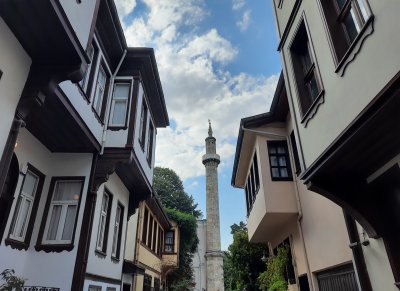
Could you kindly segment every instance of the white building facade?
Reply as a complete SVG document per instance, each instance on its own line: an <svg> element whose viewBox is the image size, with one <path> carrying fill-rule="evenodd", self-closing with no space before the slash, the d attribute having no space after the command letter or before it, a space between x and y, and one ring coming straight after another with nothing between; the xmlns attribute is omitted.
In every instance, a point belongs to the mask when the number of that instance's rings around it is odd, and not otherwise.
<svg viewBox="0 0 400 291"><path fill-rule="evenodd" d="M131 290L131 285L122 283L127 222L141 201L151 196L156 136L156 128L168 126L168 117L154 53L151 48L131 48L127 46L113 1L50 1L40 2L0 0L0 115L2 119L0 131L0 270L13 269L17 275L26 279L26 286L52 287L58 290Z"/></svg>

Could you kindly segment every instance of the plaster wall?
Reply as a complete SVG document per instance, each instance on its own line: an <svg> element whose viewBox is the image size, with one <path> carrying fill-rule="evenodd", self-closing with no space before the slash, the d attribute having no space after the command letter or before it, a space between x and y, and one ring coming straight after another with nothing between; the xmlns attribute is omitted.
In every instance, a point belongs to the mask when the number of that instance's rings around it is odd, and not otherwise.
<svg viewBox="0 0 400 291"><path fill-rule="evenodd" d="M98 142L101 143L103 131L103 126L100 122L95 116L95 113L93 112L92 105L88 103L86 99L82 94L78 88L79 84L74 84L70 81L64 81L59 85L69 100L92 133Z"/></svg>
<svg viewBox="0 0 400 291"><path fill-rule="evenodd" d="M134 136L134 151L150 184L152 185L153 181L153 175L155 156L156 134L156 128L154 128L154 132L153 141L154 145L153 146L152 160L150 164L147 160L148 139L147 136L149 132L149 123L150 121L154 124L153 118L151 113L151 109L148 105L148 103L146 100L148 110L147 121L146 119L147 127L146 137L143 149L140 144L139 139L140 117L143 104L143 98L147 98L146 94L144 94L143 88L141 84L139 86L137 113L135 123L135 128L136 128Z"/></svg>
<svg viewBox="0 0 400 291"><path fill-rule="evenodd" d="M298 96L292 67L289 46L304 10L310 33L309 37L314 48L318 66L325 91L325 102L319 108L316 114L306 126L300 122L298 126L306 168L310 166L334 140L362 111L391 79L398 73L400 66L400 59L398 55L400 48L400 39L395 37L398 33L398 25L393 24L398 17L398 12L400 8L400 2L395 0L380 1L376 0L369 0L370 7L375 17L374 24L374 32L365 40L361 49L353 61L348 65L343 77L334 72L336 67L329 45L328 35L323 23L324 17L320 12L318 1L311 1L303 0L285 44L281 51L284 62L285 80L286 86L290 89L288 93L292 99L297 120L301 120L298 101ZM390 43L390 45L381 45L385 43Z"/></svg>
<svg viewBox="0 0 400 291"><path fill-rule="evenodd" d="M31 59L25 51L19 42L5 23L3 19L0 16L0 69L3 73L0 79L0 103L1 101L0 114L1 119L0 126L0 153L2 153L14 118L17 105L20 99L23 88L27 79L31 64Z"/></svg>
<svg viewBox="0 0 400 291"><path fill-rule="evenodd" d="M86 49L92 23L95 19L94 18L95 8L99 0L84 1L59 0L68 18L70 23L74 30L83 48Z"/></svg>
<svg viewBox="0 0 400 291"><path fill-rule="evenodd" d="M21 251L12 249L10 246L5 246L4 240L8 235L10 226L23 178L22 173L20 175L17 187L14 196L14 201L10 213L10 218L7 223L3 240L0 246L0 252L1 256L0 265L0 269L3 270L7 268L14 269L17 275L26 278L28 285L47 286L59 287L62 291L70 290L80 232L80 227L82 222L84 205L88 185L92 159L92 154L76 154L52 153L46 148L32 135L24 128L22 128L18 137L18 145L15 149L21 171L25 170L28 162L29 163L46 175L37 212L29 248ZM80 206L77 219L74 242L74 248L70 251L63 251L59 253L52 252L48 253L42 251L38 252L34 248L37 242L39 228L43 219L47 219L47 217L43 217L43 213L46 200L49 193L49 186L51 178L57 176L85 176Z"/></svg>
<svg viewBox="0 0 400 291"><path fill-rule="evenodd" d="M205 219L197 220L197 235L199 239L199 242L197 250L193 257L193 262L192 262L194 277L194 281L196 284L194 290L202 291L206 289L206 262L205 258L206 246L206 225L207 221Z"/></svg>
<svg viewBox="0 0 400 291"><path fill-rule="evenodd" d="M161 272L161 259L141 244L139 244L138 247L138 261L142 264L151 268L157 271L157 272ZM147 268L146 271L147 273Z"/></svg>
<svg viewBox="0 0 400 291"><path fill-rule="evenodd" d="M284 31L286 24L287 23L294 6L295 2L295 1L274 0L272 0L272 4L276 15L278 15L277 20L278 20L277 25L278 39L280 39ZM280 8L279 7L279 3L282 2L282 4Z"/></svg>
<svg viewBox="0 0 400 291"><path fill-rule="evenodd" d="M138 228L138 210L136 210L135 214L132 215L129 219L127 225L127 236L125 248L125 254L124 258L129 261L133 262L135 258L136 245L136 241Z"/></svg>
<svg viewBox="0 0 400 291"><path fill-rule="evenodd" d="M102 291L106 291L108 287L113 288L115 288L116 291L120 291L122 286L114 284L106 283L100 281L94 280L87 280L89 279L85 280L83 290L89 290L89 286L93 286L100 287Z"/></svg>
<svg viewBox="0 0 400 291"><path fill-rule="evenodd" d="M114 279L121 279L123 258L127 223L127 216L129 196L129 192L120 179L117 174L113 173L106 182L101 185L98 190L95 211L93 221L93 226L90 244L87 269L87 273L94 274ZM107 248L105 256L100 255L95 252L99 226L101 208L105 187L112 195L112 203L110 215L109 228L107 236ZM119 202L124 208L123 223L121 237L120 256L120 260L116 261L111 258L113 237L113 227L115 223L116 215L116 209Z"/></svg>

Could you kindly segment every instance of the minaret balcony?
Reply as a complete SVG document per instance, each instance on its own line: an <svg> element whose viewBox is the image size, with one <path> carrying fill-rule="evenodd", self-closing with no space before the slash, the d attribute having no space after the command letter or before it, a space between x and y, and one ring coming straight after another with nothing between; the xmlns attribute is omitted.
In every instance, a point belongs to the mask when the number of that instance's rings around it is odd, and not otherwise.
<svg viewBox="0 0 400 291"><path fill-rule="evenodd" d="M209 161L213 161L218 163L219 165L220 161L220 156L217 154L206 154L204 155L203 155L202 159L202 163L204 164L208 162Z"/></svg>

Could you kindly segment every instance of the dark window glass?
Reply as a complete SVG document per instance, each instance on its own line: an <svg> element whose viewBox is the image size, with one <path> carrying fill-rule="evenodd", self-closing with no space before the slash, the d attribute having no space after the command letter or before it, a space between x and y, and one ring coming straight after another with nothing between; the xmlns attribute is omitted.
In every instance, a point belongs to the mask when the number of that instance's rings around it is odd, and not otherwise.
<svg viewBox="0 0 400 291"><path fill-rule="evenodd" d="M152 123L150 121L150 124L148 136L147 156L147 160L149 164L150 168L151 167L153 151L153 145L154 131L154 127Z"/></svg>
<svg viewBox="0 0 400 291"><path fill-rule="evenodd" d="M152 242L153 226L153 217L150 213L149 228L147 240L147 245L150 249L151 247Z"/></svg>
<svg viewBox="0 0 400 291"><path fill-rule="evenodd" d="M142 106L141 117L140 122L139 141L141 145L142 149L144 149L146 133L147 129L147 117L148 111L147 106L144 100L143 99ZM145 96L143 93L143 97Z"/></svg>
<svg viewBox="0 0 400 291"><path fill-rule="evenodd" d="M165 237L165 252L168 253L173 253L174 251L174 232L172 231L167 231Z"/></svg>
<svg viewBox="0 0 400 291"><path fill-rule="evenodd" d="M297 149L297 146L295 136L293 130L290 135L291 142L293 155L294 159L296 175L297 174L301 171L299 170L301 170L299 157Z"/></svg>
<svg viewBox="0 0 400 291"><path fill-rule="evenodd" d="M273 181L286 180L292 180L292 175L290 166L290 162L288 152L287 141L268 141L267 143L268 147L270 163L271 175Z"/></svg>
<svg viewBox="0 0 400 291"><path fill-rule="evenodd" d="M143 222L142 240L142 242L145 244L147 244L146 237L147 239L148 222L148 215L149 213L147 208L145 207Z"/></svg>
<svg viewBox="0 0 400 291"><path fill-rule="evenodd" d="M157 223L154 219L153 228L153 236L151 249L155 252L156 250L156 244L157 234L158 226L157 228Z"/></svg>
<svg viewBox="0 0 400 291"><path fill-rule="evenodd" d="M146 274L144 276L143 287L143 291L151 291L152 287L151 289L152 277L150 275Z"/></svg>

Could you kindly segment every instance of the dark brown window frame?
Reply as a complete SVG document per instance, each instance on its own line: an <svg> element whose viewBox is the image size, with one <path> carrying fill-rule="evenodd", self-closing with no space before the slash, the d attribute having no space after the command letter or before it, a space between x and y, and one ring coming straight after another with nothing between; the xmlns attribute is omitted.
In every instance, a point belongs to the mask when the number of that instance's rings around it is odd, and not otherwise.
<svg viewBox="0 0 400 291"><path fill-rule="evenodd" d="M24 241L20 241L10 238L11 230L11 224L9 231L8 236L5 240L5 245L9 245L14 249L22 250L26 250L29 248L35 221L36 219L37 211L42 194L43 186L46 176L36 168L28 162L27 169L36 175L39 179L35 194L34 201L32 207L31 213L29 219ZM25 181L26 174L24 174L23 180L20 189L17 199L20 195ZM11 218L14 219L16 209L14 207L14 212Z"/></svg>
<svg viewBox="0 0 400 291"><path fill-rule="evenodd" d="M247 217L249 216L253 206L255 200L260 188L260 179L259 174L258 163L257 152L255 151L253 155L252 162L249 173L247 177L245 188L246 203Z"/></svg>
<svg viewBox="0 0 400 291"><path fill-rule="evenodd" d="M97 248L97 242L98 236L100 229L98 228L97 232L95 249L95 253L101 257L105 257L107 255L108 237L109 233L109 229L111 213L113 199L113 195L109 189L105 187L103 193L102 197L104 197L104 193L106 192L109 198L108 201L107 209L107 213L104 232L102 248L101 250ZM102 200L101 198L101 202L102 204Z"/></svg>
<svg viewBox="0 0 400 291"><path fill-rule="evenodd" d="M340 9L337 4L336 0L319 0L318 4L324 23L325 30L327 35L330 48L334 61L336 67L335 72L342 76L343 76L348 65L354 60L361 49L366 38L374 32L374 16L370 6L368 0L364 2L367 12L369 15L367 19L363 17L357 2L355 2L356 16L359 21L362 22L362 26L356 37L351 41L342 20L343 20L344 15L350 8L352 0L347 0L344 6Z"/></svg>
<svg viewBox="0 0 400 291"><path fill-rule="evenodd" d="M139 142L143 152L144 152L145 146L146 136L147 130L148 108L147 104L145 100L145 93L143 93L142 105L141 110L141 117L139 131L140 135L139 138ZM142 112L143 114L143 125L142 122Z"/></svg>
<svg viewBox="0 0 400 291"><path fill-rule="evenodd" d="M301 171L301 168L299 156L297 148L297 143L296 138L293 130L290 135L290 141L292 149L293 156L294 162L296 176L297 174L298 176Z"/></svg>
<svg viewBox="0 0 400 291"><path fill-rule="evenodd" d="M94 88L94 92L90 92L91 99L90 97L91 107L93 112L96 118L100 123L100 124L104 126L104 122L107 105L109 95L111 74L110 75L109 68L105 60L100 56L100 58L98 66L96 66L96 80ZM106 75L106 81L104 89L104 95L101 103L100 114L96 111L95 107L93 102L95 97L94 95L91 95L96 93L97 79L99 75L99 72L101 67ZM91 85L92 89L93 89L93 84Z"/></svg>
<svg viewBox="0 0 400 291"><path fill-rule="evenodd" d="M149 224L147 240L147 244L146 244L149 249L152 250L152 242L153 232L154 218L152 214L150 212Z"/></svg>
<svg viewBox="0 0 400 291"><path fill-rule="evenodd" d="M324 103L324 98L325 92L317 59L305 13L303 11L288 48L288 52L290 56L292 68L292 72L295 80L295 84L297 91L297 98L301 116L301 122L306 127L308 123L316 114L320 105ZM305 72L301 59L301 51L305 49L308 50L308 54L311 64ZM309 88L306 88L306 84L311 81L312 77L314 77L319 92L316 96L312 97L312 93Z"/></svg>
<svg viewBox="0 0 400 291"><path fill-rule="evenodd" d="M149 124L148 138L147 140L148 144L147 151L147 161L150 168L151 168L152 164L154 143L154 134L155 129L153 124L150 119Z"/></svg>
<svg viewBox="0 0 400 291"><path fill-rule="evenodd" d="M152 282L153 277L152 276L148 274L144 274L143 287L143 291L150 291L152 287L151 288ZM149 284L151 285L148 285Z"/></svg>
<svg viewBox="0 0 400 291"><path fill-rule="evenodd" d="M283 140L271 140L267 141L268 152L271 180L274 181L293 181L293 177L290 159L289 154L288 145L287 141ZM274 178L272 169L277 167L280 171L281 168L286 168L288 175L288 177L275 177ZM270 149L273 147L277 148L280 146L284 147L286 152L283 154L279 153L273 154L270 153ZM277 160L278 166L272 166L271 163L271 156L276 156ZM285 156L285 160L286 166L280 166L279 163L279 157L282 157L280 156Z"/></svg>
<svg viewBox="0 0 400 291"><path fill-rule="evenodd" d="M111 99L110 106L109 119L107 127L110 130L115 131L122 130L126 130L128 127L128 123L131 105L132 99L132 94L133 80L123 79L116 79L113 84ZM123 126L117 125L110 125L111 119L112 103L114 99L114 95L115 87L116 84L129 84L129 90L127 104L126 111L125 122Z"/></svg>
<svg viewBox="0 0 400 291"><path fill-rule="evenodd" d="M148 217L150 212L147 207L144 207L143 225L142 232L142 238L141 240L145 246L147 243L148 227L149 217Z"/></svg>
<svg viewBox="0 0 400 291"><path fill-rule="evenodd" d="M163 253L168 254L172 254L176 253L174 252L175 248L175 243L176 237L175 239L175 234L174 230L170 230L165 232L164 245ZM169 233L172 233L172 244L166 243L167 234ZM172 251L170 252L171 251L166 251L166 246L170 246L172 247Z"/></svg>
<svg viewBox="0 0 400 291"><path fill-rule="evenodd" d="M79 216L80 206L81 204L83 191L86 177L84 176L55 176L57 177L52 177L46 201L45 208L43 214L38 236L37 241L35 248L36 251L54 252L71 251L74 247L74 242L76 233L76 229ZM57 181L70 181L73 180L81 180L82 184L79 201L78 202L77 211L74 226L74 228L70 244L46 244L42 243L43 239L44 232L47 220L49 214L49 210L52 198L54 193L55 187Z"/></svg>
<svg viewBox="0 0 400 291"><path fill-rule="evenodd" d="M124 213L125 209L122 203L118 201L117 205L119 206L121 210L120 217L120 222L118 227L119 229L118 233L117 244L116 255L111 257L113 260L118 261L120 260L121 242L123 228L124 222Z"/></svg>
<svg viewBox="0 0 400 291"><path fill-rule="evenodd" d="M94 52L93 57L91 61L90 68L86 89L84 89L78 81L77 86L80 92L89 105L91 101L91 96L93 89L93 83L96 70L99 59L99 48L94 39L91 45L92 45L94 49ZM87 68L88 70L89 68L89 64ZM90 47L89 45L88 48Z"/></svg>

